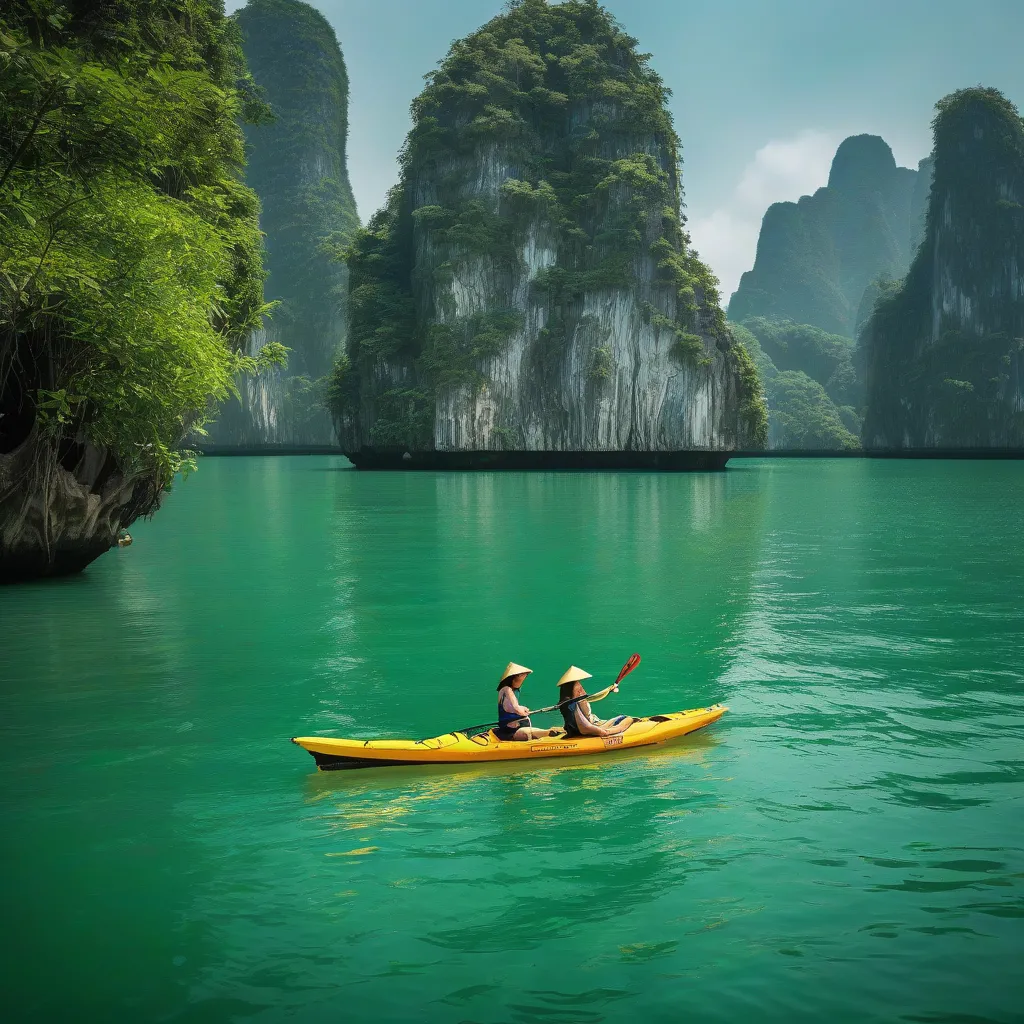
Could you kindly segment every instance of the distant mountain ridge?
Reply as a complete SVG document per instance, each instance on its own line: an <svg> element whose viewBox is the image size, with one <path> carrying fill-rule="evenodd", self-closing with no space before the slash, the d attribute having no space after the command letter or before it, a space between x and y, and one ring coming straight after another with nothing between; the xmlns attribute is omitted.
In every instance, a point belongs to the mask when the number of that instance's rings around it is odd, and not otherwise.
<svg viewBox="0 0 1024 1024"><path fill-rule="evenodd" d="M753 316L785 319L852 338L873 304L873 295L865 311L862 305L866 292L879 277L900 278L906 271L924 231L924 217L931 180L931 160L922 160L917 170L897 166L890 146L879 136L861 135L846 138L837 149L827 185L798 201L772 204L763 218L754 267L743 275L729 306L729 319L738 323Z"/></svg>
<svg viewBox="0 0 1024 1024"><path fill-rule="evenodd" d="M319 11L300 0L252 0L234 16L241 30L243 49L257 84L262 87L276 119L271 123L245 127L250 154L246 177L262 203L260 225L265 235L267 277L265 296L280 303L263 330L254 333L253 350L275 340L290 348L288 366L239 383L240 399L227 402L210 433L210 442L216 446L321 445L333 443L333 428L324 404L324 381L346 339L347 267L335 257L360 225L347 171L348 79L344 58L332 27Z"/></svg>

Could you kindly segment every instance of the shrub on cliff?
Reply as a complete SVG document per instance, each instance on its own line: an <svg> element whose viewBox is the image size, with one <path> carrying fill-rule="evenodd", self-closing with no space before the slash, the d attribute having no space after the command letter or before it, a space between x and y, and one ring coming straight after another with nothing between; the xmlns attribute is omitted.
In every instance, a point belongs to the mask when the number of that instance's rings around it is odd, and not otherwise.
<svg viewBox="0 0 1024 1024"><path fill-rule="evenodd" d="M0 455L33 443L35 478L15 482L28 492L61 461L71 469L86 445L108 453L120 474L148 474L150 498L134 514L149 511L184 460L176 445L188 431L201 428L216 402L229 395L233 373L256 366L240 353L244 338L261 323L263 271L256 196L239 181L244 159L240 117L261 117L261 105L246 74L233 23L224 16L221 0L168 0L162 4L19 0L0 19L0 229ZM281 361L278 345L262 355L264 362Z"/></svg>

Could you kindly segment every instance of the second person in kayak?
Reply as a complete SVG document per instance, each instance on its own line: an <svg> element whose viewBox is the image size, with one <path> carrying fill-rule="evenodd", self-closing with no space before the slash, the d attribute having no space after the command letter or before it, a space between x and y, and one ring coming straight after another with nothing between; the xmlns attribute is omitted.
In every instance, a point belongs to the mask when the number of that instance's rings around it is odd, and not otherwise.
<svg viewBox="0 0 1024 1024"><path fill-rule="evenodd" d="M494 730L498 739L522 741L555 735L557 730L544 729L533 727L529 715L529 709L518 701L518 692L523 683L532 670L511 662L507 665L498 685L498 713L499 727Z"/></svg>
<svg viewBox="0 0 1024 1024"><path fill-rule="evenodd" d="M610 736L622 733L635 721L630 716L620 716L608 721L602 721L593 714L581 680L592 678L591 674L575 666L571 666L558 681L560 710L562 714L567 736Z"/></svg>

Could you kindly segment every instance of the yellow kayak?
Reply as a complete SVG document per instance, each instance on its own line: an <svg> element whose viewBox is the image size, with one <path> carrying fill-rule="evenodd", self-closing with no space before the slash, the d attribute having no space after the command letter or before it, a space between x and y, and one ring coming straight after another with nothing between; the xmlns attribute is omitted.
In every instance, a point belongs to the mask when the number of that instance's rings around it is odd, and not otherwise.
<svg viewBox="0 0 1024 1024"><path fill-rule="evenodd" d="M606 737L584 736L567 737L560 728L555 736L529 741L509 741L497 739L493 731L474 736L459 731L423 740L360 740L323 737L295 737L291 741L311 753L320 771L406 765L475 763L601 754L659 744L688 734L705 727L718 720L728 709L725 705L717 704L712 706L638 719L621 734Z"/></svg>

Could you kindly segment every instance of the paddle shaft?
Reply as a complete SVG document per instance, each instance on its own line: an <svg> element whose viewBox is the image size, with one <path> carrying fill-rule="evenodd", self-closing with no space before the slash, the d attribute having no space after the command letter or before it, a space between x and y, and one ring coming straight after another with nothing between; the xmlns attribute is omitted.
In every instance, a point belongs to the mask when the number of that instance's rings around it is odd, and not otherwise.
<svg viewBox="0 0 1024 1024"><path fill-rule="evenodd" d="M508 724L510 728L513 724L529 721L530 716L544 713L548 713L558 710L564 705L571 702L569 700L544 708L531 710L529 714L512 720ZM484 723L466 728L453 730L453 732L465 733L474 732L497 727L502 724L499 722ZM580 698L573 698L570 700L585 699L593 701L603 699L614 687L609 687L593 695L585 695Z"/></svg>
<svg viewBox="0 0 1024 1024"><path fill-rule="evenodd" d="M602 699L615 689L623 678L636 668L641 661L639 654L634 654L628 660L612 685L593 695L585 694L579 697L570 698L548 707L531 711L530 715L553 712L576 700L583 700L594 701ZM492 722L477 725L462 729L453 730L453 732L466 733L485 730L499 726L500 722ZM529 720L529 715L512 720L517 723Z"/></svg>

